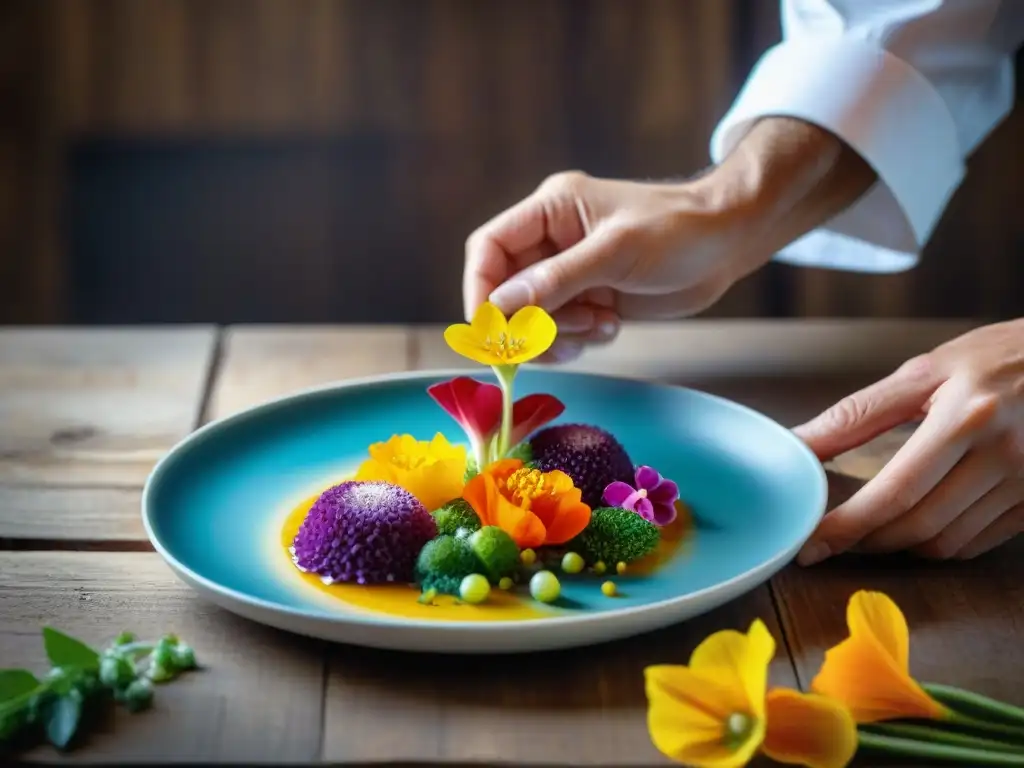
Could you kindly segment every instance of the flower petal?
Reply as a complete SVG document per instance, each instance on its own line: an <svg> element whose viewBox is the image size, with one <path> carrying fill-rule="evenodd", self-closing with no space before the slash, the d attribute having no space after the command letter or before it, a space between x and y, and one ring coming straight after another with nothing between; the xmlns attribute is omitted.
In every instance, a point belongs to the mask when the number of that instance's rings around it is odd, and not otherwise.
<svg viewBox="0 0 1024 768"><path fill-rule="evenodd" d="M566 491L549 496L541 496L534 500L532 508L534 513L541 521L545 530L544 545L558 545L567 542L583 531L589 523L591 515L591 508L581 501L581 489L571 488Z"/></svg>
<svg viewBox="0 0 1024 768"><path fill-rule="evenodd" d="M662 481L662 476L656 470L649 466L639 466L635 472L635 480L638 488L642 488L649 491L656 487Z"/></svg>
<svg viewBox="0 0 1024 768"><path fill-rule="evenodd" d="M649 522L654 522L654 505L646 498L639 498L633 505L633 510L641 517Z"/></svg>
<svg viewBox="0 0 1024 768"><path fill-rule="evenodd" d="M847 623L851 635L873 636L880 646L893 660L899 669L909 671L909 630L905 617L894 601L884 593L860 590L850 598L847 609Z"/></svg>
<svg viewBox="0 0 1024 768"><path fill-rule="evenodd" d="M677 511L674 504L652 503L653 511L651 520L656 526L663 527L669 525L674 522L677 516Z"/></svg>
<svg viewBox="0 0 1024 768"><path fill-rule="evenodd" d="M900 670L872 639L859 636L852 636L826 652L824 663L811 685L813 691L843 703L858 723L870 723L903 718L928 719L942 719L946 714L945 708L933 699L904 671Z"/></svg>
<svg viewBox="0 0 1024 768"><path fill-rule="evenodd" d="M766 694L767 726L762 749L767 756L779 763L802 765L811 768L844 768L852 759L857 749L857 734L856 725L850 713L840 704L826 697L785 689L775 689Z"/></svg>
<svg viewBox="0 0 1024 768"><path fill-rule="evenodd" d="M521 364L539 356L549 349L557 336L557 326L549 314L540 307L528 306L517 311L508 322L508 333L511 338L523 342L520 351L516 354L510 356L507 362L511 364Z"/></svg>
<svg viewBox="0 0 1024 768"><path fill-rule="evenodd" d="M476 311L471 322L471 327L481 341L488 339L496 340L503 334L507 336L510 331L509 324L504 315L498 307L490 302L484 302Z"/></svg>
<svg viewBox="0 0 1024 768"><path fill-rule="evenodd" d="M620 507L636 490L626 483L621 481L614 481L605 488L603 495L604 502L610 506L615 507Z"/></svg>
<svg viewBox="0 0 1024 768"><path fill-rule="evenodd" d="M445 341L451 349L462 356L481 364L490 366L503 363L498 356L484 345L484 337L480 336L474 328L465 324L456 324L448 327L444 332Z"/></svg>
<svg viewBox="0 0 1024 768"><path fill-rule="evenodd" d="M551 395L538 393L529 395L520 399L514 403L512 418L513 422L510 437L510 446L516 446L530 434L559 416L564 412L565 406L559 399ZM501 410L501 389L495 386L498 396L498 419L500 422Z"/></svg>
<svg viewBox="0 0 1024 768"><path fill-rule="evenodd" d="M499 426L502 412L502 394L499 386L478 381L469 377L458 377L451 380L432 385L426 389L428 393L474 440L482 441L489 437Z"/></svg>
<svg viewBox="0 0 1024 768"><path fill-rule="evenodd" d="M909 630L903 614L889 597L881 593L861 590L854 594L848 603L847 618L850 634L847 639L826 652L823 665L811 684L812 690L844 703L859 724L902 718L943 719L949 715L946 707L936 701L909 675Z"/></svg>
<svg viewBox="0 0 1024 768"><path fill-rule="evenodd" d="M746 634L733 630L720 631L706 638L694 651L690 660L690 666L697 671L714 670L722 684L735 692L734 711L744 711L759 719L763 719L767 685L768 667L775 653L775 641L763 622L759 619L753 622Z"/></svg>
<svg viewBox="0 0 1024 768"><path fill-rule="evenodd" d="M725 743L725 724L730 715L736 713L733 692L723 686L717 677L683 666L657 665L645 668L645 686L648 703L648 729L654 746L672 760L695 766L721 768L738 768L747 764L757 752L764 735L764 721L757 722L747 741L738 748L732 748Z"/></svg>
<svg viewBox="0 0 1024 768"><path fill-rule="evenodd" d="M462 496L475 511L483 526L494 525L504 529L520 548L541 546L544 542L545 530L543 523L536 515L509 502L501 493L496 478L490 471L495 465L491 465L488 470L475 475L466 485L462 492ZM500 464L522 463L513 460L509 460Z"/></svg>
<svg viewBox="0 0 1024 768"><path fill-rule="evenodd" d="M649 489L647 497L657 504L674 504L678 499L680 494L678 486L674 481L663 479L653 488Z"/></svg>

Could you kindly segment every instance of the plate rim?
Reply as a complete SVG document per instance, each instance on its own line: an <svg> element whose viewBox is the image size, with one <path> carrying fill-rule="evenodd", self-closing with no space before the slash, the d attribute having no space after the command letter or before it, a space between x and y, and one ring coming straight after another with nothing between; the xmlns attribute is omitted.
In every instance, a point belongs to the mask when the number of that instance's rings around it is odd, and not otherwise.
<svg viewBox="0 0 1024 768"><path fill-rule="evenodd" d="M493 634L536 629L543 624L544 628L570 630L637 616L672 612L673 607L712 598L718 593L736 591L732 600L769 579L794 558L827 512L828 480L824 465L811 449L790 430L769 416L741 403L696 388L645 379L639 376L615 375L576 370L557 370L537 365L522 365L521 369L564 378L585 378L639 384L661 390L680 390L713 400L725 408L736 410L779 429L809 459L817 480L815 491L817 513L809 530L803 533L796 543L749 569L708 587L641 605L600 612L526 619L485 621L459 620L433 621L356 612L339 615L319 610L285 605L227 587L195 571L176 558L162 542L153 527L150 511L152 497L169 468L192 448L226 427L291 404L332 392L363 389L384 383L463 376L480 377L482 372L476 368L448 368L393 372L343 379L302 388L265 400L204 424L177 441L153 466L143 486L140 503L143 526L150 543L170 568L186 581L190 580L223 598L242 603L251 608L272 612L303 620L324 621L333 624L354 624L386 630L400 629L429 631L436 633L460 633Z"/></svg>

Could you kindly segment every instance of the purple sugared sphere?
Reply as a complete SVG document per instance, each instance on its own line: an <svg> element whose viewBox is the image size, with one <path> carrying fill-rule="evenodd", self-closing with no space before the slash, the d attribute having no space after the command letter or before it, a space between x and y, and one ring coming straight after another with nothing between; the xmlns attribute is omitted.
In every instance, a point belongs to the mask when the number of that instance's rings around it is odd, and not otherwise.
<svg viewBox="0 0 1024 768"><path fill-rule="evenodd" d="M532 461L540 471L562 470L572 478L575 486L582 490L582 501L593 508L605 506L602 498L605 488L614 481L633 482L634 467L625 449L613 435L597 427L583 424L567 424L549 427L539 432L531 439Z"/></svg>
<svg viewBox="0 0 1024 768"><path fill-rule="evenodd" d="M340 582L365 584L412 582L415 562L423 546L437 535L436 523L423 504L407 491L393 484L381 481L347 481L326 490L313 505L299 529L292 546L293 561L302 570L319 575L326 583Z"/></svg>

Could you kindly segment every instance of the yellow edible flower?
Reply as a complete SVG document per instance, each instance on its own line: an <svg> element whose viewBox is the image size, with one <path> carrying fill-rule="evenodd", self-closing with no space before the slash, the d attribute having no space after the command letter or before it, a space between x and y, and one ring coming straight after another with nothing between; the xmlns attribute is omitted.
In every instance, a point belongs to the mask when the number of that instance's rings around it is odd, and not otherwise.
<svg viewBox="0 0 1024 768"><path fill-rule="evenodd" d="M372 444L368 450L370 456L359 468L354 479L359 481L376 480L389 482L405 489L419 500L430 512L462 494L467 461L466 449L462 446L452 446L442 434L437 433L431 441L418 441L410 434L394 435L387 441Z"/></svg>
<svg viewBox="0 0 1024 768"><path fill-rule="evenodd" d="M850 762L857 749L857 728L847 709L823 696L784 689L767 690L768 667L775 653L775 642L762 621L755 620L746 634L729 629L712 634L694 650L688 666L660 665L645 669L649 731L653 744L670 759L699 768L736 768L748 764L760 751L775 761L818 768L841 768Z"/></svg>
<svg viewBox="0 0 1024 768"><path fill-rule="evenodd" d="M547 312L538 307L531 306L520 309L508 321L495 305L485 301L477 310L470 324L461 323L449 326L444 334L447 344L457 353L480 364L497 367L519 365L540 356L550 348L557 334L556 324Z"/></svg>
<svg viewBox="0 0 1024 768"><path fill-rule="evenodd" d="M883 593L860 590L851 597L847 610L848 638L826 652L823 665L811 685L812 690L841 702L849 709L858 723L869 723L898 719L948 719L951 713L948 709L933 698L911 677L909 670L909 630L905 617L893 600Z"/></svg>

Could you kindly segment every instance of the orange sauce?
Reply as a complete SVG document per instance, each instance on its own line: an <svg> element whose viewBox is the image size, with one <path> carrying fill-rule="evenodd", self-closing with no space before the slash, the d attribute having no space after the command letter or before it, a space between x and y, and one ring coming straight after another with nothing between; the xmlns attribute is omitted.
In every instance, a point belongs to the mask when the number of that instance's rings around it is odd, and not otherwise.
<svg viewBox="0 0 1024 768"><path fill-rule="evenodd" d="M311 587L354 608L408 619L477 622L541 619L553 616L560 609L534 601L521 585L517 588L521 595L493 587L485 603L474 605L463 603L452 596L438 595L430 605L418 602L419 590L414 586L401 584L367 585L336 583L325 585L316 574L304 573L293 565L289 549L308 512L319 496L318 494L303 501L289 513L281 530L280 544L294 574ZM679 513L675 522L661 529L661 538L656 550L646 557L629 565L626 576L648 574L679 552L692 525L692 519L686 506L679 501L677 508ZM595 589L602 579L615 576L614 569L607 576L595 577ZM615 564L608 564L612 570Z"/></svg>

